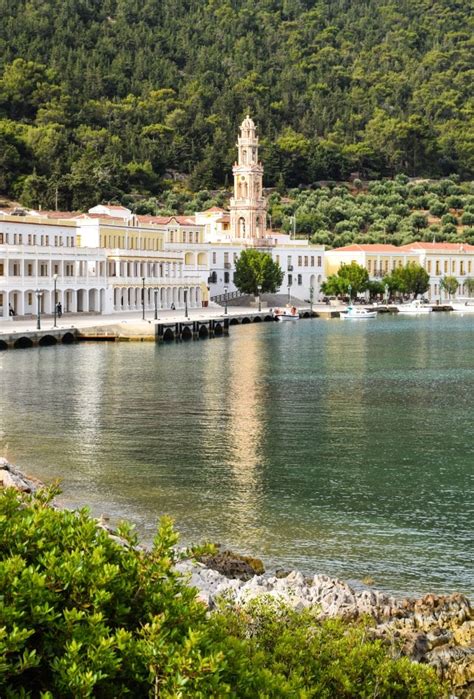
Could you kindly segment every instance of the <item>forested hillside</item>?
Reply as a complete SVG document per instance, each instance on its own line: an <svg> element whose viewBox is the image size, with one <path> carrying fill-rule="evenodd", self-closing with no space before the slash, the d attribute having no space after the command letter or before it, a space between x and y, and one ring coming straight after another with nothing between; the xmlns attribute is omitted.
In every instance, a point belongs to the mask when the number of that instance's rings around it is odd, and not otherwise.
<svg viewBox="0 0 474 699"><path fill-rule="evenodd" d="M33 205L81 208L104 198L120 199L125 192L158 193L177 173L188 176L190 188L201 189L226 184L235 154L236 128L248 109L259 125L267 184L292 187L322 179L342 179L355 170L367 178L399 174L435 176L457 173L464 179L474 174L474 24L471 0L109 0L0 0L0 191Z"/></svg>

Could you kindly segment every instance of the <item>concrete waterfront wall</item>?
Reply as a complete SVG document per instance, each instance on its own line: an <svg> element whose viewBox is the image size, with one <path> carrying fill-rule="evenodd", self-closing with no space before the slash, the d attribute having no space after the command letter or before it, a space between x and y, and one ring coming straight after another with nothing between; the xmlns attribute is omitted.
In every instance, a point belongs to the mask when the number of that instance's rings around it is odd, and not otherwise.
<svg viewBox="0 0 474 699"><path fill-rule="evenodd" d="M205 339L225 336L229 336L229 318L224 318L212 319L202 320L187 320L178 322L166 323L158 323L156 326L156 339L157 343L176 342Z"/></svg>
<svg viewBox="0 0 474 699"><path fill-rule="evenodd" d="M168 319L144 321L140 319L118 321L110 323L98 323L96 318L91 318L90 326L36 330L32 328L9 330L0 334L0 350L43 346L80 341L125 341L166 343L229 336L230 325L235 325L266 322L274 322L274 317L268 309L260 310L246 309L241 312L228 314L222 313L197 316L192 314L187 318L174 316ZM299 309L301 319L318 316L309 308Z"/></svg>
<svg viewBox="0 0 474 699"><path fill-rule="evenodd" d="M68 328L64 329L57 329L35 330L24 331L20 330L15 332L3 333L0 336L0 350L26 348L31 347L46 346L58 344L69 344L73 343L77 340L78 330L75 328Z"/></svg>

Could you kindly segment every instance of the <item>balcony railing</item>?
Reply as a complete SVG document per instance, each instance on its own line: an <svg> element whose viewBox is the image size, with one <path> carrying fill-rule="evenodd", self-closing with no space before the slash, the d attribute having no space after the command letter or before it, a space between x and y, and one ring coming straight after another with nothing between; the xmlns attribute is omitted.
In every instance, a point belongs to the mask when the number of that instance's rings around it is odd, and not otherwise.
<svg viewBox="0 0 474 699"><path fill-rule="evenodd" d="M246 247L267 248L275 247L277 244L277 239L269 237L260 237L251 240L247 240L241 241Z"/></svg>

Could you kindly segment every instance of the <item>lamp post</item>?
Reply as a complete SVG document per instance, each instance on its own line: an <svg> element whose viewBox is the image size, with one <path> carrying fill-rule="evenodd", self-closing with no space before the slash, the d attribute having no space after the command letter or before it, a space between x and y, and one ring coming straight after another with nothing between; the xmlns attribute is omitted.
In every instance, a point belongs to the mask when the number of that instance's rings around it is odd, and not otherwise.
<svg viewBox="0 0 474 699"><path fill-rule="evenodd" d="M56 328L57 326L57 281L58 275L54 273L53 278L54 291L53 295L54 315L54 322L53 327Z"/></svg>
<svg viewBox="0 0 474 699"><path fill-rule="evenodd" d="M227 296L228 290L227 286L225 287L224 288L224 314L227 315L228 313L228 301Z"/></svg>
<svg viewBox="0 0 474 699"><path fill-rule="evenodd" d="M389 288L388 284L385 284L385 293L386 305L388 305L389 297Z"/></svg>
<svg viewBox="0 0 474 699"><path fill-rule="evenodd" d="M310 291L310 307L311 315L312 317L313 309L313 304L314 292L314 288L311 284L310 288L309 293Z"/></svg>
<svg viewBox="0 0 474 699"><path fill-rule="evenodd" d="M185 317L187 320L188 316L188 307L187 303L188 293L188 289L184 289L184 295L185 313Z"/></svg>
<svg viewBox="0 0 474 699"><path fill-rule="evenodd" d="M350 284L348 285L349 301L349 305L351 305L352 289L352 285Z"/></svg>
<svg viewBox="0 0 474 699"><path fill-rule="evenodd" d="M144 277L142 277L142 320L145 320L145 282L146 278Z"/></svg>
<svg viewBox="0 0 474 699"><path fill-rule="evenodd" d="M291 300L291 283L292 283L289 279L288 282L288 304L290 304Z"/></svg>
<svg viewBox="0 0 474 699"><path fill-rule="evenodd" d="M157 288L154 288L154 320L158 320L158 308L157 304L158 290Z"/></svg>
<svg viewBox="0 0 474 699"><path fill-rule="evenodd" d="M259 299L258 308L259 312L261 312L261 296L262 286L260 285L259 284L257 288L258 290Z"/></svg>
<svg viewBox="0 0 474 699"><path fill-rule="evenodd" d="M41 301L42 293L38 288L35 292L36 297L37 301L37 320L36 327L39 331L41 328Z"/></svg>

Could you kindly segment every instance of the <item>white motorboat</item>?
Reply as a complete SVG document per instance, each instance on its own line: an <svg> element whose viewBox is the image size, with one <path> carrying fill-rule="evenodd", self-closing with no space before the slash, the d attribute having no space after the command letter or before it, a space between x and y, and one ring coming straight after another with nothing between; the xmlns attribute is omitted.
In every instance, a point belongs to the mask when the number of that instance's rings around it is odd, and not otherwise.
<svg viewBox="0 0 474 699"><path fill-rule="evenodd" d="M474 300L470 300L472 301L467 301L463 303L458 302L456 303L451 303L452 310L459 313L474 313Z"/></svg>
<svg viewBox="0 0 474 699"><path fill-rule="evenodd" d="M345 311L340 311L340 317L343 319L350 320L367 319L374 318L378 315L376 311L369 311L364 308L357 308L353 306L349 306Z"/></svg>
<svg viewBox="0 0 474 699"><path fill-rule="evenodd" d="M284 308L278 308L274 309L273 314L274 319L278 321L284 321L291 320L289 321L299 320L300 318L298 310L295 306L288 306Z"/></svg>
<svg viewBox="0 0 474 699"><path fill-rule="evenodd" d="M424 314L431 313L433 308L422 301L418 299L414 299L414 300L406 304L402 304L397 306L398 312L401 314Z"/></svg>

